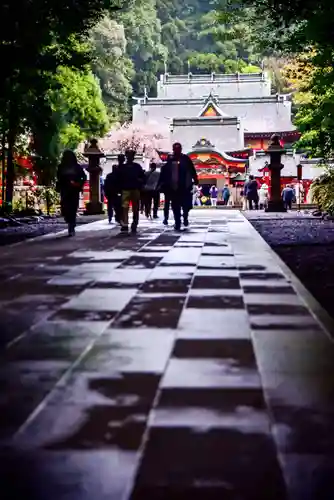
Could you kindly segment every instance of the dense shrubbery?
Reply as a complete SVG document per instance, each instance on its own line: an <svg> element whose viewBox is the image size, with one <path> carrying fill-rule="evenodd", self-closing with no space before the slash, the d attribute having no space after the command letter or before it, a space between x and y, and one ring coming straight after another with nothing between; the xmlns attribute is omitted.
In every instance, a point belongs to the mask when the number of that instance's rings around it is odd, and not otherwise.
<svg viewBox="0 0 334 500"><path fill-rule="evenodd" d="M317 179L314 182L311 188L312 192L313 201L318 204L320 210L334 216L334 171L332 168L328 168L326 172Z"/></svg>

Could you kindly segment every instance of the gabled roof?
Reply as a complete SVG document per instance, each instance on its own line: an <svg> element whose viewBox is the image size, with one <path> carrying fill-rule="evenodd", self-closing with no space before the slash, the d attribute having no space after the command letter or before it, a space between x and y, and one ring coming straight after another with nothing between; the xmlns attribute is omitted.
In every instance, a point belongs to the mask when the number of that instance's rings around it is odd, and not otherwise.
<svg viewBox="0 0 334 500"><path fill-rule="evenodd" d="M199 117L203 117L207 118L214 117L230 117L219 108L218 101L212 93L210 93L204 104L204 106L200 112L198 116Z"/></svg>

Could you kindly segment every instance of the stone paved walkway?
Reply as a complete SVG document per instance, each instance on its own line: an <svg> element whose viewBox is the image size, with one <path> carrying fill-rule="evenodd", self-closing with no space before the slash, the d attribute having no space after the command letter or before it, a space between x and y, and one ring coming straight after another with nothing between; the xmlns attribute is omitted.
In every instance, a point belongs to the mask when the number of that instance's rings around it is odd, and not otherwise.
<svg viewBox="0 0 334 500"><path fill-rule="evenodd" d="M238 211L194 211L191 229L181 235L161 228L161 223L142 223L142 232L136 237L121 237L103 221L80 228L74 240L61 235L47 237L0 250L0 322L1 326L0 403L0 483L1 499L66 500L184 500L329 500L334 498L334 346L330 336L307 306L269 248Z"/></svg>

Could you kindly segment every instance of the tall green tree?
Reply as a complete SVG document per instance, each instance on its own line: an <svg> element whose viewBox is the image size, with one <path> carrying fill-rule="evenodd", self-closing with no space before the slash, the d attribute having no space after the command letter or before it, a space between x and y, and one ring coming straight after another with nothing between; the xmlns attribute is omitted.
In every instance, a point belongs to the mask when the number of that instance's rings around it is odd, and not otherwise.
<svg viewBox="0 0 334 500"><path fill-rule="evenodd" d="M81 68L86 64L89 58L89 49L82 51L82 42L86 41L91 28L102 16L105 9L119 9L123 4L122 0L52 0L19 0L15 2L4 0L0 4L1 31L0 36L0 59L2 63L0 83L0 107L2 148L7 148L6 202L11 203L12 199L14 175L14 152L17 138L33 114L47 112L48 106L44 106L43 100L50 86L50 75L55 72L59 66L71 66ZM47 119L51 120L51 114Z"/></svg>
<svg viewBox="0 0 334 500"><path fill-rule="evenodd" d="M121 12L118 17L119 21L124 27L127 44L127 53L134 63L135 75L132 81L134 96L143 94L145 86L149 93L154 93L157 78L157 73L163 66L163 62L167 56L167 50L161 42L161 24L157 14L156 4L156 0L134 0L130 8Z"/></svg>
<svg viewBox="0 0 334 500"><path fill-rule="evenodd" d="M31 149L34 159L36 169L39 175L41 184L49 184L55 176L55 172L61 151L66 148L76 149L80 142L91 137L101 137L106 133L109 127L109 121L106 107L102 99L102 93L97 79L89 70L79 71L64 67L60 67L54 78L53 85L45 96L44 101L45 110L37 116L32 117L30 125L33 141ZM48 126L46 127L42 116L48 116Z"/></svg>
<svg viewBox="0 0 334 500"><path fill-rule="evenodd" d="M102 97L108 108L108 111L112 121L124 121L129 118L129 101L132 94L132 87L131 82L134 76L134 71L133 64L126 51L126 42L124 28L119 22L109 16L105 16L103 20L92 30L92 40L94 51L94 57L92 65L93 72L98 78L102 91Z"/></svg>

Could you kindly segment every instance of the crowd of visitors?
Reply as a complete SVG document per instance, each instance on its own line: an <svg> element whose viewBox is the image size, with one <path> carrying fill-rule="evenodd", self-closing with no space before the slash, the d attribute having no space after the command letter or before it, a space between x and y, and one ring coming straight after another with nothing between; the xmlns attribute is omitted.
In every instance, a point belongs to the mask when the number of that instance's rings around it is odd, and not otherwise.
<svg viewBox="0 0 334 500"><path fill-rule="evenodd" d="M135 161L135 151L129 149L123 154L118 154L118 165L113 165L112 172L107 175L104 185L104 193L107 199L108 207L108 217L110 224L113 220L120 225L122 233L128 233L130 229L134 235L137 231L140 213L144 213L148 219L157 219L160 202L160 194L164 193L164 214L163 225L168 225L170 206L172 209L175 223L174 227L176 231L181 230L182 220L184 228L189 226L189 213L192 207L204 203L209 199L211 206L215 207L220 193L216 186L212 185L209 190L209 197L204 197L202 191L198 184L198 177L192 161L188 155L182 153L182 147L180 143L174 143L172 152L158 172L156 163L151 163L149 171L145 172L140 164ZM80 194L86 180L84 169L80 166L74 152L68 150L63 153L61 162L58 168L58 188L61 198L61 210L68 227L69 236L75 235L76 219ZM245 182L241 195L243 202L243 209L257 210L266 208L268 203L268 189L264 184L260 187L255 177L249 174L249 179ZM283 189L282 198L286 209L292 209L292 203L296 200L296 193L292 186L288 185ZM228 205L231 198L231 192L227 183L221 191L221 200L224 205ZM132 211L132 221L129 227L129 209L131 205Z"/></svg>
<svg viewBox="0 0 334 500"><path fill-rule="evenodd" d="M170 206L172 209L175 223L174 230L181 230L182 218L184 227L189 225L189 212L192 207L192 198L193 186L199 185L196 170L189 156L182 153L182 145L176 142L173 146L173 151L159 173L155 163L151 164L147 174L143 169L141 165L135 161L135 151L129 149L123 154L118 155L118 165L113 165L112 172L107 175L104 185L104 191L108 204L108 218L110 223L114 219L120 225L122 233L129 233L129 227L134 235L137 231L140 212L144 213L148 219L157 219L160 202L160 192L165 196L163 224L168 225ZM75 235L76 217L78 209L80 193L83 189L86 178L83 168L79 164L75 154L69 150L64 152L61 162L58 168L58 190L61 196L61 207L62 213L68 226L69 236ZM131 226L129 226L129 209L130 205L132 209L132 217Z"/></svg>

